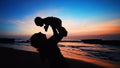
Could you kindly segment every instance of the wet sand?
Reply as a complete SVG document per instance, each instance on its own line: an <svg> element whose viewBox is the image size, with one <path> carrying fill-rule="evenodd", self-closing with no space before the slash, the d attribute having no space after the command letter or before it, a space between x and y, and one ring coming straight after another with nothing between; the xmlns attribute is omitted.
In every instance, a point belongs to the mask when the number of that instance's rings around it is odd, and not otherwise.
<svg viewBox="0 0 120 68"><path fill-rule="evenodd" d="M17 50L10 48L0 47L0 68L49 68L46 64L44 67L40 61L39 54L34 52L23 51L21 50ZM66 58L67 61L70 68L104 68L102 67L97 65L82 61L68 58Z"/></svg>

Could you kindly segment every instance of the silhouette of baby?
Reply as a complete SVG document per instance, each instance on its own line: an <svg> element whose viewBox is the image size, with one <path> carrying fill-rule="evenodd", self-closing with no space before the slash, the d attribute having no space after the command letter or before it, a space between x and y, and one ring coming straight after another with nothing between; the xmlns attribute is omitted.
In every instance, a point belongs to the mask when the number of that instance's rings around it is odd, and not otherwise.
<svg viewBox="0 0 120 68"><path fill-rule="evenodd" d="M55 17L45 17L47 18L36 17L34 21L36 25L41 27L44 26L45 31L47 31L49 26L51 26L56 29L62 27L62 22L59 18Z"/></svg>

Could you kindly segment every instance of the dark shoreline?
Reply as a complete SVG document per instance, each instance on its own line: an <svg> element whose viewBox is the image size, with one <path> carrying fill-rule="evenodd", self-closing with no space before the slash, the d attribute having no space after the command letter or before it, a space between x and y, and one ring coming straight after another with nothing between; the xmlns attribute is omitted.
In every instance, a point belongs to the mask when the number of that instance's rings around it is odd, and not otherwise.
<svg viewBox="0 0 120 68"><path fill-rule="evenodd" d="M80 42L92 44L100 44L111 45L115 45L119 46L120 44L120 40L109 40L95 39L84 39L80 40L63 40L59 42ZM0 38L0 43L16 43L14 42L21 43L29 43L31 41L27 40L15 41L17 39L13 38Z"/></svg>
<svg viewBox="0 0 120 68"><path fill-rule="evenodd" d="M81 40L81 42L93 44L98 44L111 45L120 46L120 40L108 40L96 39L83 39L85 40Z"/></svg>
<svg viewBox="0 0 120 68"><path fill-rule="evenodd" d="M10 48L0 47L0 55L1 53L0 59L0 63L1 67L0 68L49 68L47 66L43 66L40 61L39 54L34 52L23 51L21 50L17 50ZM103 68L103 67L90 63L85 62L78 60L67 58L66 59L70 68L82 68L80 67L85 68Z"/></svg>

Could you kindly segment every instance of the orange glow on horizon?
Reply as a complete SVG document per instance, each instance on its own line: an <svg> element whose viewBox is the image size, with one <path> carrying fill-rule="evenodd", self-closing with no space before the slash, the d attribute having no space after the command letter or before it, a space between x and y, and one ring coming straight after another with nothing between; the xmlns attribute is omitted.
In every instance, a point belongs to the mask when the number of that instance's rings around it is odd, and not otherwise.
<svg viewBox="0 0 120 68"><path fill-rule="evenodd" d="M119 22L120 24L120 19L117 19L113 20L108 20L110 21L100 22L95 24L89 23L90 24L79 25L81 24L77 25L73 24L73 22L67 21L63 21L63 27L64 27L66 28L68 32L68 36L66 37L77 36L75 37L80 36L84 36L99 35L105 35L116 34L120 34L120 26ZM28 18L27 20L23 22L24 21L18 21L19 25L18 23L18 28L21 30L17 33L14 33L10 35L21 36L21 37L24 36L30 36L35 33L41 32L47 35L47 37L51 36L52 35L52 31L50 27L49 26L48 32L45 32L43 27L36 26L34 22L33 21L32 19L31 22ZM29 24L24 23L24 22L28 22ZM77 24L79 21L77 22L76 20Z"/></svg>
<svg viewBox="0 0 120 68"><path fill-rule="evenodd" d="M77 27L72 27L68 28L70 34L68 35L73 36L83 36L87 35L85 36L90 35L100 35L113 34L120 34L120 24L117 23L120 22L119 18L118 20L113 20L105 22L103 22L96 24L89 25Z"/></svg>

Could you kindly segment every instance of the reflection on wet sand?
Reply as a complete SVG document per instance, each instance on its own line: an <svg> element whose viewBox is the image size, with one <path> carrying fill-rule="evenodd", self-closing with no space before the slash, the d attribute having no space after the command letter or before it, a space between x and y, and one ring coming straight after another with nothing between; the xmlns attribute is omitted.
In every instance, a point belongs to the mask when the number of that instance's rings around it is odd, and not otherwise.
<svg viewBox="0 0 120 68"><path fill-rule="evenodd" d="M104 48L103 46L96 44L87 44L76 42L62 42L58 44L63 45L64 45L64 47L60 47L61 51L65 57L69 58L73 58L79 60L80 60L91 63L101 66L105 67L106 68L119 68L120 66L119 65L119 61L118 63L112 62L108 60L101 59L99 56L95 56L94 54L91 54L91 52L87 52L87 50L98 51L110 51L108 52L112 51L110 52L114 51L113 52L119 51L118 52L120 51L116 49L110 50L110 48Z"/></svg>
<svg viewBox="0 0 120 68"><path fill-rule="evenodd" d="M63 55L67 58L75 59L90 63L105 67L106 68L120 68L120 57L119 59L120 55L120 52L119 47L110 46L108 45L92 44L87 44L79 42L60 42L58 46L59 46ZM20 50L28 51L37 52L35 48L29 45L31 44L28 43L17 43L13 44L0 44L0 47L7 47L15 49Z"/></svg>

